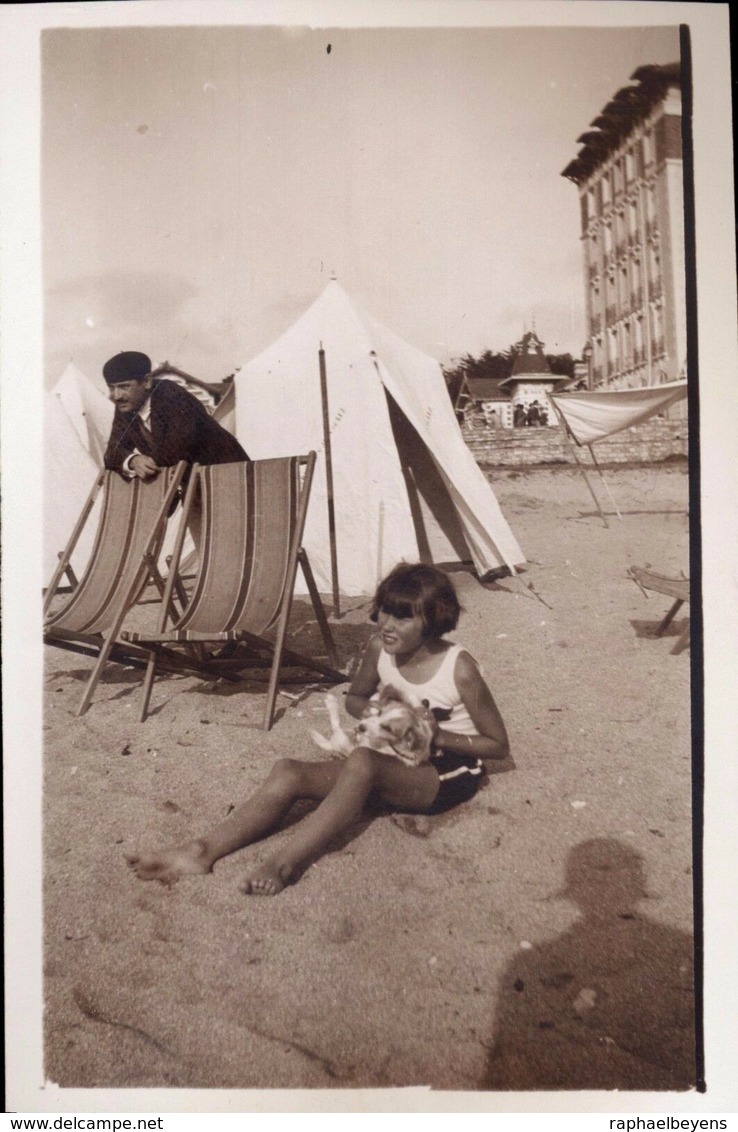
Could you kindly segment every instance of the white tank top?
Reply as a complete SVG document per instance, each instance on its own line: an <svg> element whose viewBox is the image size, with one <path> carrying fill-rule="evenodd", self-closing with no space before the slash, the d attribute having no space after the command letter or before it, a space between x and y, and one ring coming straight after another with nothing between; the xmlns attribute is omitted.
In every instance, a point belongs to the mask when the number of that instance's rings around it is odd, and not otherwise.
<svg viewBox="0 0 738 1132"><path fill-rule="evenodd" d="M439 708L451 712L450 720L440 722L443 729L459 734L472 735L479 734L459 694L454 677L456 661L459 655L466 651L461 644L451 644L444 655L437 671L430 679L423 683L413 683L405 679L397 668L395 657L381 649L378 659L377 668L381 686L391 685L411 698L428 701L430 708Z"/></svg>

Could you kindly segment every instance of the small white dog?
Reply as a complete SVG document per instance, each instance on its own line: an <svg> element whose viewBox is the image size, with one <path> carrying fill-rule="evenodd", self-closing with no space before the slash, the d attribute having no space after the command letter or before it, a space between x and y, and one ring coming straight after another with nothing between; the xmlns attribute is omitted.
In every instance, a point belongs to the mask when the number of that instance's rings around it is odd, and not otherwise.
<svg viewBox="0 0 738 1132"><path fill-rule="evenodd" d="M312 730L312 738L322 749L347 756L357 747L364 746L382 753L395 756L408 765L420 765L430 760L434 730L427 716L427 707L419 701L413 704L392 686L383 688L377 700L371 702L368 712L352 730L346 730L341 723L337 698L329 693L325 698L332 730L328 739Z"/></svg>

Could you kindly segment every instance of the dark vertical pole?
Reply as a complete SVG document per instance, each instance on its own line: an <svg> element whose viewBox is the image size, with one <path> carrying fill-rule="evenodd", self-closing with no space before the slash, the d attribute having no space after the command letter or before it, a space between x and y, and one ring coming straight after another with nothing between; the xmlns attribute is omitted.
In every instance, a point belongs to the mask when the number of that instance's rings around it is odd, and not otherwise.
<svg viewBox="0 0 738 1132"><path fill-rule="evenodd" d="M333 605L333 611L336 618L340 618L340 608L338 582L337 555L332 462L325 354L321 341L319 351L319 362L321 394L326 473L331 569Z"/></svg>
<svg viewBox="0 0 738 1132"><path fill-rule="evenodd" d="M705 732L704 691L705 687L702 591L702 520L700 430L700 402L695 188L694 181L693 116L694 100L690 27L684 23L680 27L682 108L682 138L685 236L685 274L686 310L690 505L690 614L692 757L692 843L695 946L696 1090L705 1094L704 976L704 909Z"/></svg>

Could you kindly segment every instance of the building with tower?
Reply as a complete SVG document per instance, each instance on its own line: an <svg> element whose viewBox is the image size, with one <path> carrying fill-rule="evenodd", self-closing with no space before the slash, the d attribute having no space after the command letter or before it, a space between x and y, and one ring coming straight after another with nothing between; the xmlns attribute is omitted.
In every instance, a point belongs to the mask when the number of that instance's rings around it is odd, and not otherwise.
<svg viewBox="0 0 738 1132"><path fill-rule="evenodd" d="M521 410L529 416L533 409L533 423L553 425L558 423L555 413L546 395L562 384L562 378L552 374L549 363L544 353L543 344L534 331L527 331L515 348L515 357L511 376L500 383L500 389L507 391L513 406L514 419Z"/></svg>

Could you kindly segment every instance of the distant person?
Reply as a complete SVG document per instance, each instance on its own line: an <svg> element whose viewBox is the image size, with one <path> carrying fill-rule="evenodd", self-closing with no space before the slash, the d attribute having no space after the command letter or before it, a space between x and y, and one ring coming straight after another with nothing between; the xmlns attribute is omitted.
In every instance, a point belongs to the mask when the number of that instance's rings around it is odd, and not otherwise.
<svg viewBox="0 0 738 1132"><path fill-rule="evenodd" d="M527 410L525 423L529 427L536 427L540 424L539 407L537 400L534 400Z"/></svg>
<svg viewBox="0 0 738 1132"><path fill-rule="evenodd" d="M496 410L492 409L489 414L488 423L492 429L498 429L500 422Z"/></svg>
<svg viewBox="0 0 738 1132"><path fill-rule="evenodd" d="M549 422L548 417L548 413L547 409L542 405L539 411L539 422L542 427L547 426Z"/></svg>
<svg viewBox="0 0 738 1132"><path fill-rule="evenodd" d="M526 423L526 411L524 406L520 403L516 403L514 408L513 423L514 427L523 427Z"/></svg>
<svg viewBox="0 0 738 1132"><path fill-rule="evenodd" d="M215 464L246 461L248 456L236 438L212 418L199 400L173 381L156 379L151 375L152 365L147 355L136 351L124 351L105 362L102 373L116 410L104 459L105 467L130 478L153 479L161 468L172 466L183 460L188 463Z"/></svg>
<svg viewBox="0 0 738 1132"><path fill-rule="evenodd" d="M505 726L491 693L472 655L444 636L456 627L461 608L451 580L435 566L400 563L378 587L370 616L379 629L370 642L346 698L346 709L355 719L370 714L377 691L389 685L429 705L425 710L435 736L432 761L413 766L364 746L357 746L344 760L304 761L291 758L276 760L267 779L249 800L199 839L171 849L127 857L138 878L170 884L181 875L209 873L217 860L267 836L279 827L295 802L306 798L318 804L260 866L252 868L240 890L247 894L275 895L300 876L309 861L324 851L337 835L346 831L373 801L405 813L432 814L444 812L474 796L483 777L483 761L507 758L508 740Z"/></svg>

